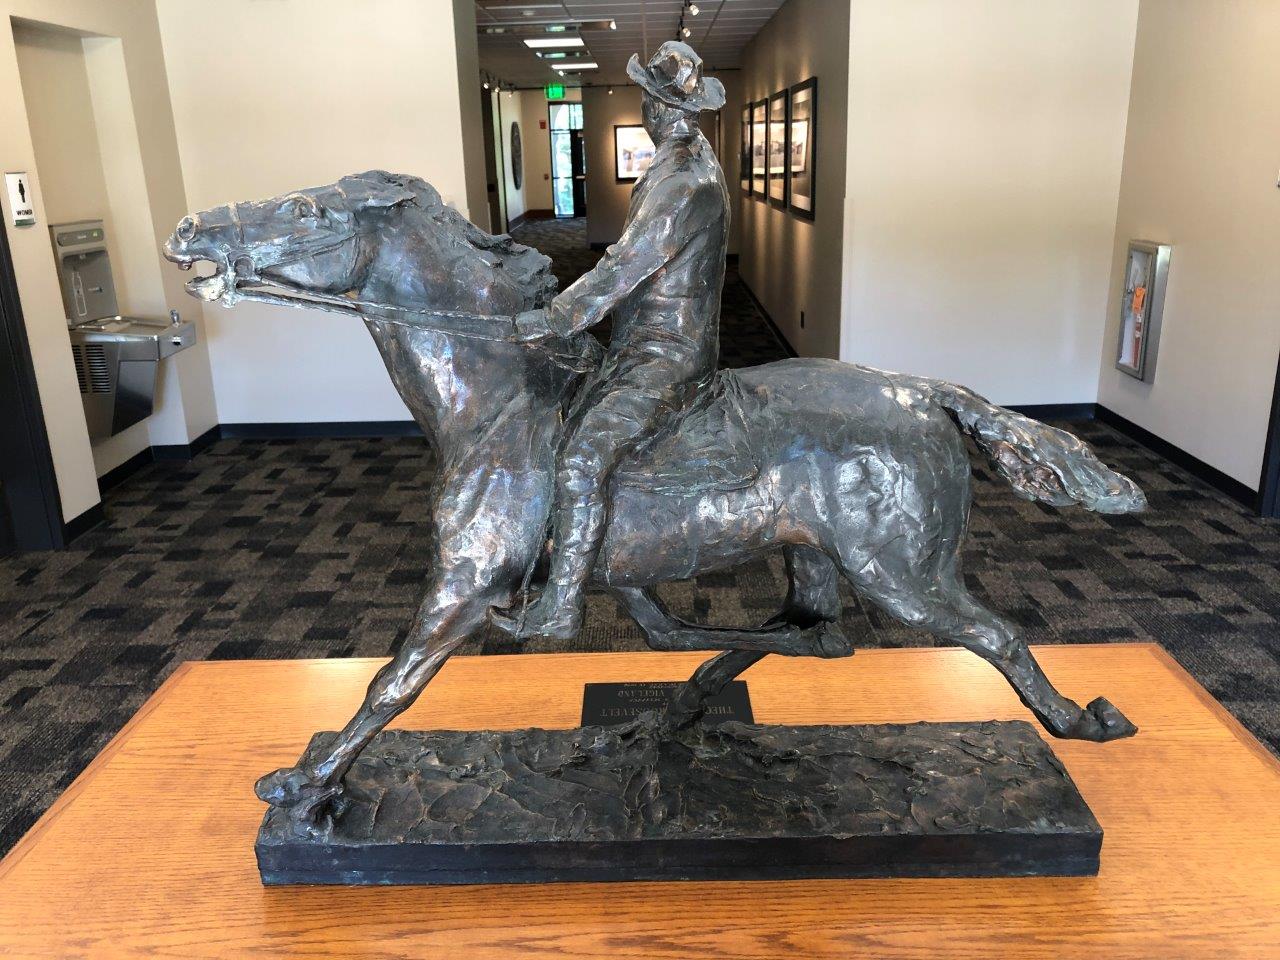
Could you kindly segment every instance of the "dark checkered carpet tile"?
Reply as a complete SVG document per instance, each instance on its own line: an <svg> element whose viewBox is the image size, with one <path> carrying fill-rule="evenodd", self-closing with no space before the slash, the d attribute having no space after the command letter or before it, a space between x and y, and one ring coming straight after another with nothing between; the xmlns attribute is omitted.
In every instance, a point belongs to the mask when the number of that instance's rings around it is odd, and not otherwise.
<svg viewBox="0 0 1280 960"><path fill-rule="evenodd" d="M0 852L6 851L179 663L191 659L383 656L398 648L429 576L427 493L435 461L422 439L219 441L189 464L155 463L106 496L107 523L82 537L69 550L0 560ZM966 581L979 599L1020 625L1031 643L1159 641L1260 738L1280 750L1280 525L1255 517L1150 452L1097 423L1072 424L1107 461L1135 478L1149 494L1152 510L1140 516L1108 517L1026 503L978 463L970 537L964 555ZM780 562L770 560L664 587L666 601L687 617L718 623L758 623L772 613L786 589ZM645 649L638 631L608 595L592 595L585 633L569 645L532 644L529 652ZM844 626L861 646L930 646L934 638L897 623L845 591ZM726 329L751 323L750 297L732 276L726 290ZM462 653L513 652L516 646L491 630L471 641ZM780 350L758 317L754 318L756 343L774 345L755 353L752 363L778 358Z"/></svg>

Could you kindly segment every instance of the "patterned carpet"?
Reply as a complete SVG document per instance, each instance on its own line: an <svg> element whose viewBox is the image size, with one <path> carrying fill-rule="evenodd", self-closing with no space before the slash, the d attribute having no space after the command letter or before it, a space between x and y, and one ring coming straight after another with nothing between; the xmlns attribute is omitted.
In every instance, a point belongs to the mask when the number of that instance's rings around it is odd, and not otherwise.
<svg viewBox="0 0 1280 960"><path fill-rule="evenodd" d="M108 522L63 551L0 561L0 854L7 850L172 670L186 659L382 656L395 649L410 621L428 570L425 496L434 460L421 439L219 441L189 464L153 464L105 497ZM1097 423L1074 424L1105 460L1135 478L1147 491L1153 509L1138 517L1105 517L1026 504L979 466L965 566L967 582L978 598L1021 625L1030 643L1159 641L1256 734L1280 752L1280 525L1258 519L1162 459ZM780 563L772 560L666 587L667 602L689 617L720 623L757 623L771 613L785 590ZM731 362L759 362L781 354L740 282L731 275L725 297L725 355ZM580 639L555 648L594 651L644 649L639 633L608 596L592 596L588 626ZM845 627L861 646L929 646L933 638L890 620L846 593ZM536 223L521 234L550 249L549 235L589 267L593 254L572 246L577 225ZM463 653L509 652L512 645L490 632L474 639Z"/></svg>

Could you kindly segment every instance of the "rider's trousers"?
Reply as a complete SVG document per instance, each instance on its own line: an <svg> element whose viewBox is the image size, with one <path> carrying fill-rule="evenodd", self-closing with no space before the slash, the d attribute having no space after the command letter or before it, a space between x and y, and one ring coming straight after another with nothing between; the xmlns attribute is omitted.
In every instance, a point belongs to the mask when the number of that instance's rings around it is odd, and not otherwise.
<svg viewBox="0 0 1280 960"><path fill-rule="evenodd" d="M587 384L575 399L557 457L556 502L552 530L555 545L548 587L562 604L578 606L603 541L607 520L606 488L610 475L621 461L670 422L710 382L710 372L686 356L672 354L670 342L627 344L623 349L610 351L593 382Z"/></svg>

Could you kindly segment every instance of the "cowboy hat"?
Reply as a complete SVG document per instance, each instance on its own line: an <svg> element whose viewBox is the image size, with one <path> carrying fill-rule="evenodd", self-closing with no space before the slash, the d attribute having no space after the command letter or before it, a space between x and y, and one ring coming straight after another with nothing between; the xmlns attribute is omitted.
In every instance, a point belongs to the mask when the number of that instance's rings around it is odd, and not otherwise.
<svg viewBox="0 0 1280 960"><path fill-rule="evenodd" d="M691 112L720 109L725 103L724 87L717 78L703 77L701 59L691 47L679 41L667 41L661 45L646 66L642 66L638 55L633 54L627 66L628 77L652 96L667 104Z"/></svg>

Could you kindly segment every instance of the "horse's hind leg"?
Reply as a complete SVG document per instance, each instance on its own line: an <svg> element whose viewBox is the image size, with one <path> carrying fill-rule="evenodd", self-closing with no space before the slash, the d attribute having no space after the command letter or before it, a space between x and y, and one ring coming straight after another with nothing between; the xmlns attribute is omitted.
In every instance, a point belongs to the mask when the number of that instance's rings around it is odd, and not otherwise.
<svg viewBox="0 0 1280 960"><path fill-rule="evenodd" d="M839 571L836 563L822 551L806 545L794 544L784 547L783 553L789 584L788 592L782 608L769 622L783 622L809 628L821 622L835 623L840 620L842 609L839 594Z"/></svg>
<svg viewBox="0 0 1280 960"><path fill-rule="evenodd" d="M1102 742L1133 735L1138 729L1104 698L1096 698L1085 709L1056 690L1020 636L1011 625L973 600L954 574L954 563L946 563L942 571L929 578L900 578L889 575L877 564L877 575L870 576L866 567L847 574L861 593L903 621L959 643L996 667L1005 677L1025 704L1049 732L1058 737Z"/></svg>
<svg viewBox="0 0 1280 960"><path fill-rule="evenodd" d="M643 631L650 647L662 651L715 650L746 650L787 655L832 658L851 655L854 648L838 626L841 609L838 591L838 569L830 558L812 547L788 544L784 552L789 581L788 593L781 610L761 626L754 628L735 628L693 624L671 614L653 591L644 588L616 587L613 591Z"/></svg>

